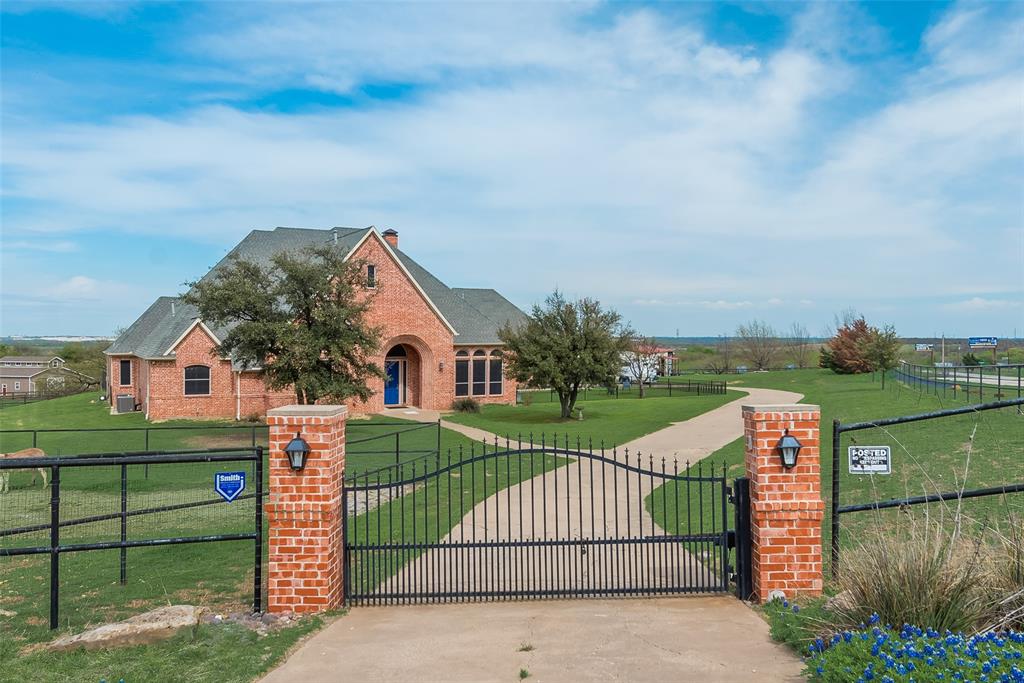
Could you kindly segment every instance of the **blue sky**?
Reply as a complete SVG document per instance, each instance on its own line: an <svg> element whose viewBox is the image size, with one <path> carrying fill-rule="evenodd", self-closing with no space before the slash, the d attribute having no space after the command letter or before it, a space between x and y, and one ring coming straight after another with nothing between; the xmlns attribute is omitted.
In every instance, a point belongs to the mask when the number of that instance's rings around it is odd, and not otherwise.
<svg viewBox="0 0 1024 683"><path fill-rule="evenodd" d="M853 307L875 324L893 323L903 335L1024 335L1024 6L1019 3L457 4L7 2L2 5L2 228L0 334L104 334L131 323L156 296L181 292L183 282L201 275L252 228L375 225L399 230L403 248L451 285L494 287L524 308L557 287L572 295L596 296L649 334L718 335L756 317L785 330L794 321L819 334L838 312Z"/></svg>

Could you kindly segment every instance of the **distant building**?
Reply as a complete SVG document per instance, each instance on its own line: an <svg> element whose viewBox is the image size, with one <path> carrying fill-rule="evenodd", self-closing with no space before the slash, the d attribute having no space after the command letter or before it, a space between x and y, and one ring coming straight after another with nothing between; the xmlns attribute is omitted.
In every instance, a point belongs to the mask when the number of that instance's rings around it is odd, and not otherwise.
<svg viewBox="0 0 1024 683"><path fill-rule="evenodd" d="M84 380L93 379L66 367L66 361L58 356L5 356L0 359L0 396L18 396L39 393L63 393L71 386L79 384Z"/></svg>

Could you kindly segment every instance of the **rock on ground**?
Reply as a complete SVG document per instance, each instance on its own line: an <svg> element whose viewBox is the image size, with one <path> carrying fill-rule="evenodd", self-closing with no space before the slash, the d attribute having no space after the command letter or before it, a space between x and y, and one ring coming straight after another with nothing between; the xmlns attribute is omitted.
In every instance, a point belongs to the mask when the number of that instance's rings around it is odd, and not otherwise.
<svg viewBox="0 0 1024 683"><path fill-rule="evenodd" d="M45 649L53 651L65 651L79 648L96 649L132 645L150 644L169 638L182 628L195 626L200 620L205 608L188 605L173 605L156 609L119 622L103 625L78 634L61 637L45 645Z"/></svg>

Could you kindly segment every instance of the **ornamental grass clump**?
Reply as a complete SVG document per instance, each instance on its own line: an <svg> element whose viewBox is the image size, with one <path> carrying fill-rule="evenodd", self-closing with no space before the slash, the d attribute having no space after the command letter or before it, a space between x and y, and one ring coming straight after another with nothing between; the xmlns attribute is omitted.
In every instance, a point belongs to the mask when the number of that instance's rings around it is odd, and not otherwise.
<svg viewBox="0 0 1024 683"><path fill-rule="evenodd" d="M852 547L843 553L838 585L845 599L835 601L835 610L843 621L850 625L866 622L873 614L878 615L883 623L899 624L908 623L925 624L932 629L970 632L992 621L999 612L997 604L1003 595L992 585L990 556L995 546L983 542L980 535L968 536L962 533L962 526L925 513L921 518L906 513L895 525L879 525L867 533Z"/></svg>

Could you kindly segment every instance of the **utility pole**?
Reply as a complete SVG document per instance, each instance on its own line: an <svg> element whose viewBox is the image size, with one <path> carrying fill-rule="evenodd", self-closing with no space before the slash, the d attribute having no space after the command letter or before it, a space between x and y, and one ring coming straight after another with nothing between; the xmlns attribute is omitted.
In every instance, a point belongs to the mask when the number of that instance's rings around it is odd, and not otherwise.
<svg viewBox="0 0 1024 683"><path fill-rule="evenodd" d="M941 362L945 368L945 337L943 333L941 344Z"/></svg>

